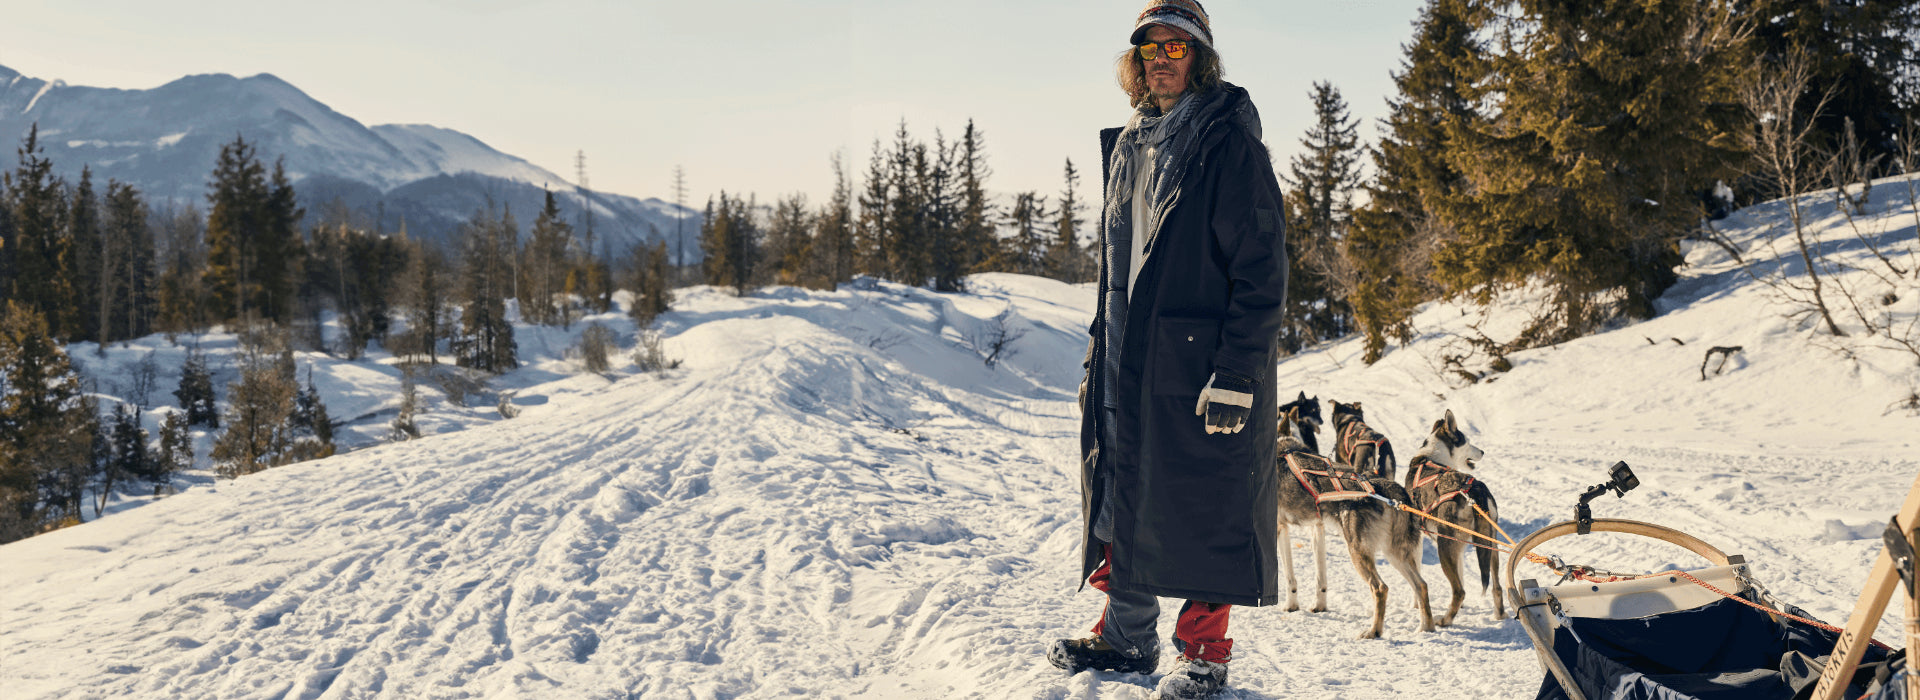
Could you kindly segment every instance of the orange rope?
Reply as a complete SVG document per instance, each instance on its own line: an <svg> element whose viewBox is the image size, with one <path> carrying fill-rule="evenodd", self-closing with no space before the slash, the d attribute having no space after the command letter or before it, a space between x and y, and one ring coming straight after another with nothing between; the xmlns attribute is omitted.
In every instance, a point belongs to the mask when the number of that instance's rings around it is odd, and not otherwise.
<svg viewBox="0 0 1920 700"><path fill-rule="evenodd" d="M1494 519L1469 498L1468 502L1478 514L1495 528L1506 541L1507 545L1511 547L1516 545L1515 540L1498 524L1497 520Z"/></svg>

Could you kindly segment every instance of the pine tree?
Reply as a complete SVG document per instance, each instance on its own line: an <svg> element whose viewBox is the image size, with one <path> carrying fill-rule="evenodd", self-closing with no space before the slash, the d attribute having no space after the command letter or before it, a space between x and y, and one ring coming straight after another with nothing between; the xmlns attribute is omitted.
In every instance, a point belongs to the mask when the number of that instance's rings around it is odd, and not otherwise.
<svg viewBox="0 0 1920 700"><path fill-rule="evenodd" d="M101 232L99 202L92 185L90 168L84 165L67 207L65 234L67 255L62 266L72 297L63 302L67 309L64 313L70 322L65 338L75 341L95 341L100 353L104 355L106 336L103 326L106 315L101 307L112 299L111 276L108 271L115 263L114 254Z"/></svg>
<svg viewBox="0 0 1920 700"><path fill-rule="evenodd" d="M759 263L760 232L753 219L754 204L752 200L728 196L723 190L717 207L710 201L707 218L702 222L701 243L703 255L703 270L707 284L733 287L738 295L744 295L753 289L754 270Z"/></svg>
<svg viewBox="0 0 1920 700"><path fill-rule="evenodd" d="M173 474L193 467L195 457L192 437L186 416L183 412L169 411L162 423L158 452L152 479L159 484L169 484Z"/></svg>
<svg viewBox="0 0 1920 700"><path fill-rule="evenodd" d="M452 335L448 320L448 302L449 298L446 254L438 244L426 241L409 242L408 262L401 286L402 303L407 306L408 330L406 340L394 349L404 362L425 353L430 364L437 364L438 343Z"/></svg>
<svg viewBox="0 0 1920 700"><path fill-rule="evenodd" d="M290 419L291 437L294 441L290 448L293 462L320 459L331 456L335 453L331 421L324 403L315 386L310 366L306 383L298 389Z"/></svg>
<svg viewBox="0 0 1920 700"><path fill-rule="evenodd" d="M814 226L804 194L795 194L777 201L768 224L763 255L765 263L759 266L761 283L794 286L802 283L806 263L812 256L812 242L809 235Z"/></svg>
<svg viewBox="0 0 1920 700"><path fill-rule="evenodd" d="M1381 120L1383 136L1371 153L1374 179L1367 187L1367 204L1355 210L1343 252L1353 264L1357 282L1352 298L1355 318L1366 337L1364 361L1370 364L1382 357L1389 336L1403 343L1412 341L1411 315L1417 305L1438 295L1441 289L1433 282L1432 255L1442 236L1440 220L1430 211L1427 201L1456 195L1467 185L1460 173L1445 161L1447 121L1472 119L1476 111L1464 95L1461 66L1482 56L1467 14L1466 0L1431 0L1416 22L1415 40L1406 46L1400 71L1393 75L1398 94L1388 99L1389 115Z"/></svg>
<svg viewBox="0 0 1920 700"><path fill-rule="evenodd" d="M177 342L177 335L184 332L198 332L206 327L208 314L207 293L202 273L208 263L204 237L204 223L196 208L189 205L159 217L161 228L156 254L162 261L163 272L156 284L155 324L159 330L167 334L170 342Z"/></svg>
<svg viewBox="0 0 1920 700"><path fill-rule="evenodd" d="M1654 314L1653 300L1675 282L1679 239L1694 228L1701 212L1696 195L1730 173L1740 157L1736 130L1745 119L1731 91L1745 54L1727 0L1607 1L1576 6L1543 0L1477 0L1479 25L1526 33L1500 39L1505 48L1460 82L1474 87L1469 99L1499 94L1499 113L1472 120L1450 119L1448 159L1474 186L1439 203L1438 211L1457 236L1443 244L1434 265L1447 288L1487 302L1494 290L1538 278L1552 290L1552 309L1514 341L1515 348L1553 343L1590 331L1617 313L1644 319Z"/></svg>
<svg viewBox="0 0 1920 700"><path fill-rule="evenodd" d="M1075 283L1091 281L1097 272L1092 247L1084 247L1078 242L1081 220L1080 213L1086 208L1076 196L1080 175L1068 157L1065 162L1064 174L1065 186L1055 213L1055 238L1046 255L1046 276L1066 282Z"/></svg>
<svg viewBox="0 0 1920 700"><path fill-rule="evenodd" d="M147 446L148 434L142 425L142 412L126 404L120 404L115 407L110 433L111 456L108 466L102 473L103 478L98 492L100 500L96 507L97 514L113 491L115 485L129 478L153 479L157 470L157 460L150 454Z"/></svg>
<svg viewBox="0 0 1920 700"><path fill-rule="evenodd" d="M281 327L260 323L244 333L239 361L240 381L230 385L224 432L216 438L210 454L219 476L232 478L292 462L293 426L297 388L288 333Z"/></svg>
<svg viewBox="0 0 1920 700"><path fill-rule="evenodd" d="M845 172L840 154L836 152L831 160L835 183L831 198L818 215L814 217L815 227L813 238L812 272L805 283L808 287L832 290L841 282L851 280L855 269L855 248L851 182Z"/></svg>
<svg viewBox="0 0 1920 700"><path fill-rule="evenodd" d="M1045 205L1046 197L1035 192L1017 192L1005 223L1013 230L1013 234L1002 242L1000 259L993 269L1023 274L1036 275L1044 274L1046 252L1052 237L1045 229L1049 214Z"/></svg>
<svg viewBox="0 0 1920 700"><path fill-rule="evenodd" d="M207 368L205 355L198 350L191 350L183 367L179 386L173 393L184 412L189 425L200 425L209 428L219 428L219 420L211 374Z"/></svg>
<svg viewBox="0 0 1920 700"><path fill-rule="evenodd" d="M52 162L40 155L36 122L32 125L18 153L19 165L7 182L5 206L9 211L13 233L10 241L12 276L0 282L10 288L5 296L38 313L46 324L49 333L56 338L72 337L74 330L71 318L73 291L62 262L70 255L67 238L61 234L67 213L65 200L61 193L62 184L52 173Z"/></svg>
<svg viewBox="0 0 1920 700"><path fill-rule="evenodd" d="M1290 162L1287 198L1292 217L1285 243L1294 268L1288 279L1288 292L1281 337L1282 350L1291 353L1318 342L1344 336L1352 331L1352 311L1349 303L1351 278L1341 251L1351 219L1351 198L1360 181L1360 148L1356 126L1337 88L1327 82L1316 82L1310 95L1316 119L1301 142L1305 150Z"/></svg>
<svg viewBox="0 0 1920 700"><path fill-rule="evenodd" d="M477 212L463 227L460 234L464 267L460 302L463 308L460 333L455 339L453 351L458 365L493 373L503 372L518 366L513 329L507 318L504 300L512 293L513 273L509 259L514 255L517 226L509 206L497 221L486 211Z"/></svg>
<svg viewBox="0 0 1920 700"><path fill-rule="evenodd" d="M260 318L275 321L289 320L279 310L279 302L292 300L274 297L290 280L275 279L275 274L286 272L286 242L278 237L288 233L277 229L274 187L268 183L266 171L255 155L254 146L237 136L234 142L223 146L215 167L207 196L210 208L206 224L208 255L206 279L215 318L229 320Z"/></svg>
<svg viewBox="0 0 1920 700"><path fill-rule="evenodd" d="M536 219L520 258L522 262L519 295L521 315L527 322L548 325L559 325L566 320L565 307L570 304L563 292L568 291L567 279L569 275L568 252L573 236L572 227L565 222L552 191L545 192L543 208Z"/></svg>
<svg viewBox="0 0 1920 700"><path fill-rule="evenodd" d="M83 492L93 469L93 444L98 432L95 403L81 391L79 377L69 358L50 333L45 317L35 309L9 299L0 312L0 447L0 542L22 538L56 523L81 521Z"/></svg>
<svg viewBox="0 0 1920 700"><path fill-rule="evenodd" d="M887 167L890 159L876 139L863 187L858 197L859 214L854 223L855 273L882 277L888 276L889 240L887 233L887 222L891 216L888 209L891 200L887 194L891 188Z"/></svg>
<svg viewBox="0 0 1920 700"><path fill-rule="evenodd" d="M922 219L924 258L933 290L945 292L962 291L971 266L960 229L964 216L964 183L959 180L958 161L962 144L946 142L938 130L929 157L923 156L916 158L916 179L924 212Z"/></svg>
<svg viewBox="0 0 1920 700"><path fill-rule="evenodd" d="M997 215L986 190L986 181L992 170L986 163L984 135L970 119L958 145L957 178L960 189L959 216L957 226L959 243L968 272L984 271L998 257L998 244L994 222Z"/></svg>
<svg viewBox="0 0 1920 700"><path fill-rule="evenodd" d="M114 263L105 276L112 286L103 288L101 318L103 340L121 340L141 337L150 332L154 316L155 291L154 268L156 254L154 238L148 223L150 216L137 188L110 179L105 202L106 213L103 238L107 249L113 251Z"/></svg>

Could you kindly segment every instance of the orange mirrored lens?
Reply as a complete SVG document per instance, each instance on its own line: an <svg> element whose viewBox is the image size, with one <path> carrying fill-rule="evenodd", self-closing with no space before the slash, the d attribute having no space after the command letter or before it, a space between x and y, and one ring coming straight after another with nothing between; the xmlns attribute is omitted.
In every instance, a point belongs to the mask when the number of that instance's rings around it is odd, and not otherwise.
<svg viewBox="0 0 1920 700"><path fill-rule="evenodd" d="M1141 60L1154 61L1159 55L1163 47L1167 57L1172 60L1179 60L1186 57L1188 47L1186 41L1169 41L1161 43L1150 42L1139 45L1138 49Z"/></svg>

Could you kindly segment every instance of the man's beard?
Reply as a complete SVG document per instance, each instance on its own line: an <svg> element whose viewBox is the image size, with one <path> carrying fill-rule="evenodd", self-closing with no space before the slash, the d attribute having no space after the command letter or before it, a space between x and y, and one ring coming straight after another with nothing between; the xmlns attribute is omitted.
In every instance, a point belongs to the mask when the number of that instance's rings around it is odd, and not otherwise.
<svg viewBox="0 0 1920 700"><path fill-rule="evenodd" d="M1178 89L1170 92L1154 87L1151 81L1149 81L1148 97L1156 101L1170 99L1176 99L1184 93L1185 86L1181 85Z"/></svg>

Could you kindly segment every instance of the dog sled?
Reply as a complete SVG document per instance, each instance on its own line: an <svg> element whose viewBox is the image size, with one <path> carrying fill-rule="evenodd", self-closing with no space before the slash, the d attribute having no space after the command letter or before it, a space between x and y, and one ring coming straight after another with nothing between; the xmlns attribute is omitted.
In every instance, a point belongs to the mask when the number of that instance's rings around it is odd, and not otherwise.
<svg viewBox="0 0 1920 700"><path fill-rule="evenodd" d="M1586 502L1612 489L1620 496L1638 484L1624 462L1614 465L1611 482L1588 489L1576 510L1576 519L1546 527L1515 543L1505 567L1506 592L1546 671L1536 700L1920 700L1920 677L1908 671L1903 652L1894 652L1871 638L1892 594L1904 584L1908 608L1905 643L1910 650L1920 635L1920 597L1914 597L1913 548L1920 520L1920 480L1916 481L1887 535L1887 543L1845 628L1827 626L1793 606L1773 599L1753 578L1748 562L1683 532L1647 522L1592 518ZM1623 576L1547 558L1533 551L1551 540L1601 531L1643 537L1678 545L1707 561L1702 568ZM1516 566L1522 559L1546 566L1562 577L1556 583L1514 579Z"/></svg>

